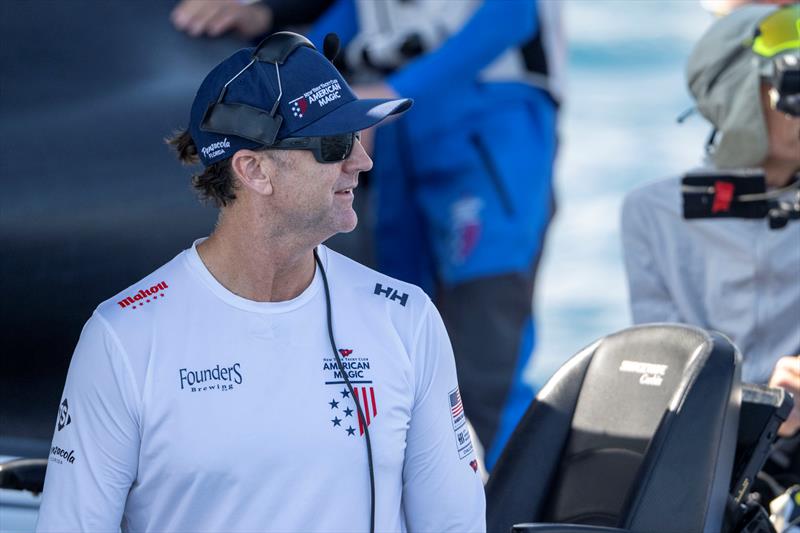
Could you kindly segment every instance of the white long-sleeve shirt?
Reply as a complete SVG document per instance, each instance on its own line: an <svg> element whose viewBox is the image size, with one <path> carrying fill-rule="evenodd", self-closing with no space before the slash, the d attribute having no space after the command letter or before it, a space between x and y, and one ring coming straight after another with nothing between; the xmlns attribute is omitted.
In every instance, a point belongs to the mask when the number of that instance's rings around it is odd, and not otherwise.
<svg viewBox="0 0 800 533"><path fill-rule="evenodd" d="M180 531L366 531L369 526L369 473L364 438L354 402L337 369L328 338L324 293L319 270L307 290L288 302L263 303L246 300L228 291L212 277L193 246L140 282L99 306L87 323L73 355L55 429L37 531ZM320 255L330 281L336 344L366 416L373 448L376 482L376 531L478 531L486 529L483 490L461 408L452 349L437 311L422 290L377 273L321 246Z"/></svg>
<svg viewBox="0 0 800 533"><path fill-rule="evenodd" d="M622 236L633 319L635 323L660 322L682 322L722 332L731 338L743 353L743 380L766 384L779 357L800 353L800 221L792 221L783 229L770 229L767 220L726 218L684 220L682 209L681 178L674 178L648 184L631 192L625 200L622 217Z"/></svg>

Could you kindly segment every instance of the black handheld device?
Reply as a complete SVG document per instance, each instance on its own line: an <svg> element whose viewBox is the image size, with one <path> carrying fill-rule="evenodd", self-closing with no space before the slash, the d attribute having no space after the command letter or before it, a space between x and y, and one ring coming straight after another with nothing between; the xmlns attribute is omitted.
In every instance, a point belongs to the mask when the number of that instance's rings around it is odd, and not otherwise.
<svg viewBox="0 0 800 533"><path fill-rule="evenodd" d="M737 441L736 455L732 478L731 493L737 503L741 503L744 496L751 490L757 475L764 465L778 436L778 428L787 419L794 404L792 397L782 389L755 384L745 383L742 387L742 399Z"/></svg>
<svg viewBox="0 0 800 533"><path fill-rule="evenodd" d="M778 189L767 191L764 175L759 171L742 171L734 172L706 171L686 174L682 180L683 215L684 219L723 218L769 219L770 229L781 229L791 220L800 218L800 180L796 177L788 186Z"/></svg>

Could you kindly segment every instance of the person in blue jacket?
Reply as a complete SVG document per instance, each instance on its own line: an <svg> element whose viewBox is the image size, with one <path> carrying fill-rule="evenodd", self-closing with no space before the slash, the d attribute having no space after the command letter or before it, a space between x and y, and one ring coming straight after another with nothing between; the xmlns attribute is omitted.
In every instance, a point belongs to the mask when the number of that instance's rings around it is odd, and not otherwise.
<svg viewBox="0 0 800 533"><path fill-rule="evenodd" d="M465 410L486 450L486 462L489 469L535 393L522 377L535 344L532 298L536 269L553 206L552 174L556 147L556 123L563 58L559 3L524 0L510 2L465 0L437 2L390 0L338 0L316 23L308 37L320 47L327 32L337 32L343 47L342 60L360 98L407 96L417 102L405 120L383 125L374 135L372 182L377 266L391 275L423 287L437 303L453 341ZM371 134L361 140L370 148Z"/></svg>

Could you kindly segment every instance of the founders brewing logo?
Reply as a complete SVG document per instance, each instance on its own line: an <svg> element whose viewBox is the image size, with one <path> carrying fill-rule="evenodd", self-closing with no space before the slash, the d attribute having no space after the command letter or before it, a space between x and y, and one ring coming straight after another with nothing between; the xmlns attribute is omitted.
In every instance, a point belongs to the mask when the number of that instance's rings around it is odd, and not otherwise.
<svg viewBox="0 0 800 533"><path fill-rule="evenodd" d="M339 428L349 436L354 436L357 428L359 436L364 434L365 424L369 426L378 414L377 404L373 382L370 375L370 362L367 357L356 355L352 349L339 349L342 365L353 388L354 398L350 392L335 358L331 357L323 357L323 373L326 379L325 383L331 392L331 399L327 404L332 417L330 421L333 428ZM364 421L359 417L357 403L361 408L364 415Z"/></svg>
<svg viewBox="0 0 800 533"><path fill-rule="evenodd" d="M66 426L71 423L71 417L69 414L68 400L65 398L60 406L57 425L57 430L60 431Z"/></svg>
<svg viewBox="0 0 800 533"><path fill-rule="evenodd" d="M198 369L191 369L183 368L179 369L180 383L180 389L192 392L221 391L229 391L234 390L235 385L240 385L243 381L240 363L236 362L230 366L223 367L218 364L214 368Z"/></svg>

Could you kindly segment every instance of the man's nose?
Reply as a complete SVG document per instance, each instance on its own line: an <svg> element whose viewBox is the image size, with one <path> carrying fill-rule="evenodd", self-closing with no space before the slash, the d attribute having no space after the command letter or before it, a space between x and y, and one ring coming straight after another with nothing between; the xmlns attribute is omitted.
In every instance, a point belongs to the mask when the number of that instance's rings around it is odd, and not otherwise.
<svg viewBox="0 0 800 533"><path fill-rule="evenodd" d="M344 168L346 172L365 172L370 170L373 166L373 162L367 153L360 141L361 140L356 140L350 155L344 162Z"/></svg>

